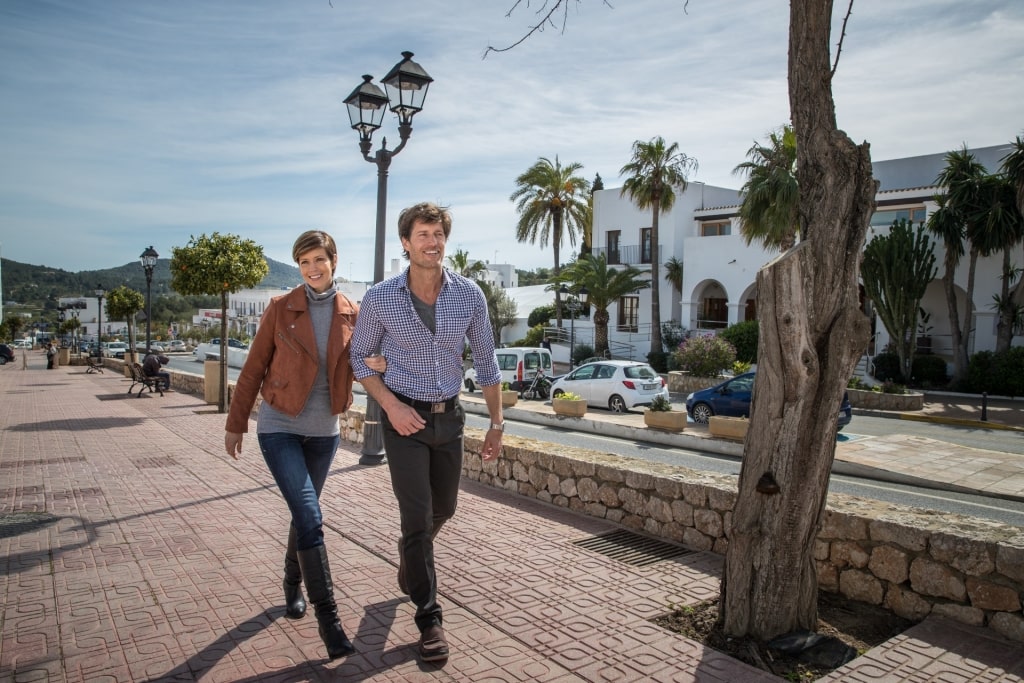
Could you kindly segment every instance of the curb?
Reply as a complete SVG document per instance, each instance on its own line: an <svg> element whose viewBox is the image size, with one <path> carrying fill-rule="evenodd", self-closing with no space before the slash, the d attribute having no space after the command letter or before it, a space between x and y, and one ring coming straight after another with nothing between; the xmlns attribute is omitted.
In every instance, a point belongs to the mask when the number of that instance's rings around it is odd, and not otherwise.
<svg viewBox="0 0 1024 683"><path fill-rule="evenodd" d="M996 422L976 420L969 419L902 412L895 413L882 411L862 410L855 410L853 414L862 416L893 419L940 424L998 430L1024 432L1024 427L1020 427Z"/></svg>

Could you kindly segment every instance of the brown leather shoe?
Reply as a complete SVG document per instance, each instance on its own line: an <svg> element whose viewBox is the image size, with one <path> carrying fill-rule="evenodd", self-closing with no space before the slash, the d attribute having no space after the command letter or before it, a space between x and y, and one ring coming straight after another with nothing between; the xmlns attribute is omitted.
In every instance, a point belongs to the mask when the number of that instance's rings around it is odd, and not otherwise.
<svg viewBox="0 0 1024 683"><path fill-rule="evenodd" d="M410 592L406 581L403 552L402 540L401 537L398 541L398 545L399 565L397 579L398 585L401 593L408 596Z"/></svg>
<svg viewBox="0 0 1024 683"><path fill-rule="evenodd" d="M419 652L421 659L425 662L443 660L449 658L449 648L441 625L432 625L423 631L419 643Z"/></svg>

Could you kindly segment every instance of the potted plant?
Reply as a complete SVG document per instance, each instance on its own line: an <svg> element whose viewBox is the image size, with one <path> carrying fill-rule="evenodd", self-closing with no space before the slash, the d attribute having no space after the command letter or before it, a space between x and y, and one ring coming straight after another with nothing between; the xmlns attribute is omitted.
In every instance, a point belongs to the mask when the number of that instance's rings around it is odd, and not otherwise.
<svg viewBox="0 0 1024 683"><path fill-rule="evenodd" d="M652 401L649 407L644 413L644 422L647 427L676 432L684 431L687 417L684 411L673 411L670 401L662 395L658 395Z"/></svg>
<svg viewBox="0 0 1024 683"><path fill-rule="evenodd" d="M502 406L507 408L516 405L518 398L518 392L511 390L510 382L504 381L501 384L501 398Z"/></svg>
<svg viewBox="0 0 1024 683"><path fill-rule="evenodd" d="M555 413L559 415L574 417L582 417L586 411L586 401L577 394L570 392L564 392L552 398L552 407Z"/></svg>
<svg viewBox="0 0 1024 683"><path fill-rule="evenodd" d="M726 416L714 415L709 418L708 424L709 428L709 433L713 436L739 440L744 440L746 436L749 425L749 421L747 417L732 417Z"/></svg>

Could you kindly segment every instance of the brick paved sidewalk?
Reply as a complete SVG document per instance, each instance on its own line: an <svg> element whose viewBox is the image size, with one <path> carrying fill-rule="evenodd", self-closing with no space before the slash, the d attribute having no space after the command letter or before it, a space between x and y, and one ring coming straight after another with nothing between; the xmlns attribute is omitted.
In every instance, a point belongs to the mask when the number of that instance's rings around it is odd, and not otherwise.
<svg viewBox="0 0 1024 683"><path fill-rule="evenodd" d="M397 517L386 468L360 468L356 451L340 449L324 494L327 540L344 624L359 650L354 656L328 663L311 614L299 621L283 619L280 566L288 514L250 435L238 463L223 454L223 417L199 397L185 394L127 396L129 382L113 373L89 374L76 366L47 371L37 367L0 369L0 390L6 408L0 414L0 589L3 599L0 645L0 681L261 681L265 680L630 681L759 681L778 680L649 623L672 604L692 604L717 594L722 558L696 551L644 566L627 564L576 545L577 541L615 529L614 525L465 481L459 511L437 542L439 581L453 655L443 668L418 662L412 605L395 586ZM837 671L832 681L1024 680L1024 654L988 632L931 618Z"/></svg>

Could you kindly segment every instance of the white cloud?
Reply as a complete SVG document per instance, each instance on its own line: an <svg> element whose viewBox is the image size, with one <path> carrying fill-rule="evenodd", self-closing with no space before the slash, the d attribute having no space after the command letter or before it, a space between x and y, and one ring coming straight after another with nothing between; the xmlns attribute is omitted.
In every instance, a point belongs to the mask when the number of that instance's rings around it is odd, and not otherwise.
<svg viewBox="0 0 1024 683"><path fill-rule="evenodd" d="M617 187L633 141L663 135L701 163L694 180L736 187L741 181L730 172L753 142L788 119L786 64L788 19L784 6L772 0L740 0L724 3L684 2L569 3L568 26L549 28L511 51L480 58L488 45L511 45L536 20L535 5L504 16L513 3L381 1L376 3L323 2L281 5L246 1L159 3L39 1L0 4L0 150L0 240L5 258L75 270L110 267L132 261L151 242L163 256L201 232L233 232L260 242L270 257L288 262L293 237L312 226L334 233L355 278L372 276L377 170L362 159L342 101L368 71L379 79L408 48L435 80L407 148L392 163L388 188L388 261L401 255L393 227L399 208L426 199L452 204L456 222L452 242L480 259L550 268L551 251L514 242L513 179L541 156L582 163L584 178L600 173L607 187ZM945 151L965 142L979 146L1004 143L1023 131L1024 7L1010 0L972 2L901 0L855 4L834 85L839 125L857 141L868 140L877 159ZM398 144L397 126L389 116L373 144Z"/></svg>

